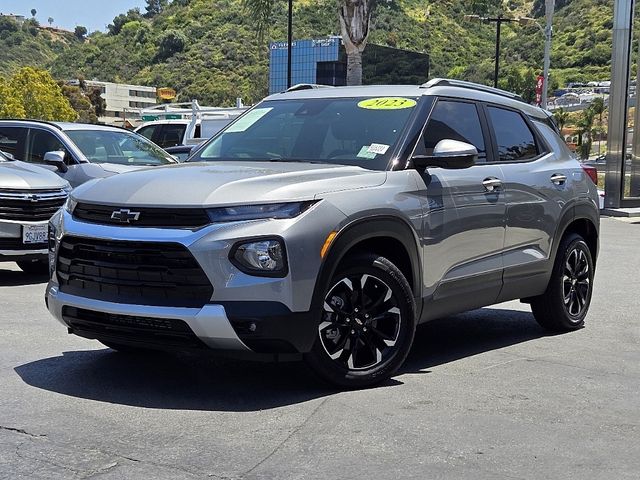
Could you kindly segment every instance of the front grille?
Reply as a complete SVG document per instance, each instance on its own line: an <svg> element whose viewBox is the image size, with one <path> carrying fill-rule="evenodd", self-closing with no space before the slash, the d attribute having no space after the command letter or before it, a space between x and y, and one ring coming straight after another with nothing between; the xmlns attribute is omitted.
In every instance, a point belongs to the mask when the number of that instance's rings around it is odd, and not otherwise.
<svg viewBox="0 0 640 480"><path fill-rule="evenodd" d="M121 341L177 347L200 348L205 346L184 321L177 319L133 316L107 313L67 306L63 306L62 314L63 318L74 332L83 336L106 340Z"/></svg>
<svg viewBox="0 0 640 480"><path fill-rule="evenodd" d="M0 250L43 250L47 249L47 243L28 244L24 244L21 237L17 237L15 238L0 238Z"/></svg>
<svg viewBox="0 0 640 480"><path fill-rule="evenodd" d="M172 243L163 243L86 239L78 237L66 236L61 239L58 250L57 273L61 291L67 293L104 301L145 305L185 307L201 307L209 301L213 293L213 288L205 274L193 256L183 245Z"/></svg>
<svg viewBox="0 0 640 480"><path fill-rule="evenodd" d="M73 212L74 218L87 222L105 224L111 224L123 226L148 227L200 228L211 223L205 208L168 208L146 207L126 207L98 205L83 203L78 203ZM112 218L112 214L122 209L138 214L137 219L128 221Z"/></svg>
<svg viewBox="0 0 640 480"><path fill-rule="evenodd" d="M67 197L67 193L64 189L46 190L14 190L2 189L0 192L0 219L9 220L30 222L45 221L49 220L64 203Z"/></svg>

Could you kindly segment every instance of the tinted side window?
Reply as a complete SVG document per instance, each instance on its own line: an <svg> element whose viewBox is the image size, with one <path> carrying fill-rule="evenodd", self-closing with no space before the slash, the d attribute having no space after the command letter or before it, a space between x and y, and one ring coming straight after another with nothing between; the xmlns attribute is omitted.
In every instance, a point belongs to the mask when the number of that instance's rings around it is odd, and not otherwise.
<svg viewBox="0 0 640 480"><path fill-rule="evenodd" d="M476 105L471 103L442 100L439 100L434 108L422 138L417 147L415 153L419 155L432 155L433 149L440 140L447 139L457 140L474 145L478 151L478 161L486 161L486 149L481 124Z"/></svg>
<svg viewBox="0 0 640 480"><path fill-rule="evenodd" d="M0 150L12 154L15 159L22 160L24 155L25 145L25 141L27 129L18 127L0 127Z"/></svg>
<svg viewBox="0 0 640 480"><path fill-rule="evenodd" d="M153 137L154 133L158 126L159 125L150 125L143 127L136 132L142 135L148 139L153 141Z"/></svg>
<svg viewBox="0 0 640 480"><path fill-rule="evenodd" d="M495 134L497 143L499 160L507 162L512 161L520 161L530 159L536 157L539 153L534 136L526 122L519 113L513 111L495 107L489 107L488 110Z"/></svg>
<svg viewBox="0 0 640 480"><path fill-rule="evenodd" d="M28 162L37 163L44 163L44 154L51 151L61 151L65 152L65 163L69 164L70 160L70 156L67 150L61 141L53 134L44 130L35 129L31 129L29 135L28 145L24 160Z"/></svg>
<svg viewBox="0 0 640 480"><path fill-rule="evenodd" d="M159 137L156 142L159 146L164 148L174 146L181 145L186 128L186 125L180 124L174 125L168 124L164 124Z"/></svg>

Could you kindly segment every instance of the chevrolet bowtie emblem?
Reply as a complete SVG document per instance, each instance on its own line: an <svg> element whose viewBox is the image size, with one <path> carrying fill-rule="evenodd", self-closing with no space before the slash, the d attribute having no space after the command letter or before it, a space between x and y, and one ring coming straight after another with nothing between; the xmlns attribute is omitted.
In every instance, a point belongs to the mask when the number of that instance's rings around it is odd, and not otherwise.
<svg viewBox="0 0 640 480"><path fill-rule="evenodd" d="M132 221L138 221L140 214L140 212L134 212L127 209L119 209L121 210L116 210L112 212L111 217L112 220L116 220L122 223L129 223Z"/></svg>

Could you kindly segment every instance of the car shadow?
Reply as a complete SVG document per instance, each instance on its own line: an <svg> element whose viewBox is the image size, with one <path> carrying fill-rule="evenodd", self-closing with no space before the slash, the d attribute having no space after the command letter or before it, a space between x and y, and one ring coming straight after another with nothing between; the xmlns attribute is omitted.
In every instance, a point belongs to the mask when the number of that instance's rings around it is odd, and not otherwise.
<svg viewBox="0 0 640 480"><path fill-rule="evenodd" d="M32 274L26 273L21 270L12 270L4 268L0 268L0 287L7 286L21 286L41 284L48 282L48 274Z"/></svg>
<svg viewBox="0 0 640 480"><path fill-rule="evenodd" d="M16 367L15 371L25 383L34 387L74 397L124 405L151 408L214 411L253 411L300 403L336 393L335 389L326 386L301 362L264 363L203 355L154 353L147 355L137 355L118 353L108 349L63 352L60 356L38 360ZM400 373L424 372L429 368L473 355L541 337L546 334L534 321L530 313L509 310L483 309L433 322L418 329L413 349ZM403 383L398 377L389 380L377 388L390 388Z"/></svg>
<svg viewBox="0 0 640 480"><path fill-rule="evenodd" d="M426 323L418 327L412 349L400 372L404 373L423 372L427 369L468 357L550 335L550 333L539 326L530 312L517 310L489 308L483 308Z"/></svg>

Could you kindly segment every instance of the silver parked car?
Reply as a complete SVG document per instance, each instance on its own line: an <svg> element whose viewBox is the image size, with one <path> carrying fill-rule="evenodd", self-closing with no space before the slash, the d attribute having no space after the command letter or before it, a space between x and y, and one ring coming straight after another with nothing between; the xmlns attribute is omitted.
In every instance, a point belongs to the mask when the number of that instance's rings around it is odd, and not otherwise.
<svg viewBox="0 0 640 480"><path fill-rule="evenodd" d="M270 96L205 144L185 164L129 173L80 186L50 223L56 241L51 243L52 274L46 293L49 311L72 333L97 340L117 350L156 348L204 348L274 354L301 353L318 375L340 386L359 387L383 381L399 369L411 348L417 323L516 298L530 304L537 322L552 330L572 330L582 326L590 304L598 244L599 221L596 186L568 151L548 113L506 92L454 80L434 80L424 85L296 89Z"/></svg>
<svg viewBox="0 0 640 480"><path fill-rule="evenodd" d="M0 120L0 149L11 154L17 159L36 164L53 166L59 175L68 181L74 187L94 178L101 178L145 167L178 163L171 156L141 135L116 127L88 124L23 120Z"/></svg>
<svg viewBox="0 0 640 480"><path fill-rule="evenodd" d="M47 229L49 219L64 203L71 188L67 182L48 170L15 160L0 152L0 262L15 261L22 270L29 273L46 273L48 269Z"/></svg>

